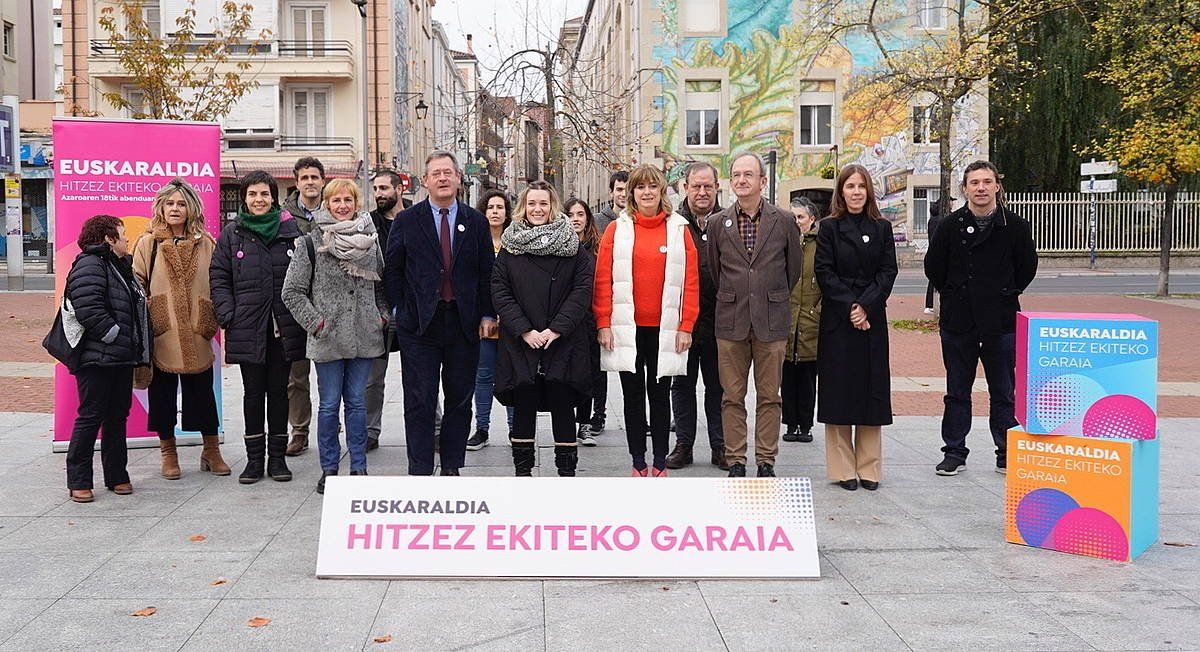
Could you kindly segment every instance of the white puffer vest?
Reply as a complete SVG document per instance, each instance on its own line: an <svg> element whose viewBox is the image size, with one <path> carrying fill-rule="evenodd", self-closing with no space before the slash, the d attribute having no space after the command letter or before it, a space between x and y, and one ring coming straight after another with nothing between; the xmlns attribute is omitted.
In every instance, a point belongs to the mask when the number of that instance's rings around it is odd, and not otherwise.
<svg viewBox="0 0 1200 652"><path fill-rule="evenodd" d="M601 348L601 368L605 371L636 371L636 324L634 319L632 254L634 243L634 223L628 212L622 211L615 223L612 272L613 298L611 323L614 345L612 352ZM675 351L676 337L680 323L686 268L685 232L689 222L676 212L667 218L667 254L660 323L657 372L657 378L687 375L687 353L680 354Z"/></svg>

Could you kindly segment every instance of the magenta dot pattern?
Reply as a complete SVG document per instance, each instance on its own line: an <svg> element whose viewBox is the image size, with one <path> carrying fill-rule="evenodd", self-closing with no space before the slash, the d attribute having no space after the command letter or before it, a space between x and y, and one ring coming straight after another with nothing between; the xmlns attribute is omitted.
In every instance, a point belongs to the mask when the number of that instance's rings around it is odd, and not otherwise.
<svg viewBox="0 0 1200 652"><path fill-rule="evenodd" d="M1082 435L1088 437L1120 438L1146 440L1155 438L1156 420L1154 411L1144 402L1136 397L1127 395L1112 395L1099 400L1089 408L1083 420Z"/></svg>

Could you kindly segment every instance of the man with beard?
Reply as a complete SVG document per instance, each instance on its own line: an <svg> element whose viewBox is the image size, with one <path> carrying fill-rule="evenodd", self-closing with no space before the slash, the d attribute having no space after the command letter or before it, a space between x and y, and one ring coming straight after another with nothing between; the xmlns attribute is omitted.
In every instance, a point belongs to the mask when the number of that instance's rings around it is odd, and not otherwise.
<svg viewBox="0 0 1200 652"><path fill-rule="evenodd" d="M377 449L379 444L385 389L385 379L389 362L390 351L399 351L394 335L390 332L387 337L387 351L373 363L365 392L365 402L367 415L368 451ZM370 213L381 242L385 248L393 221L401 209L399 190L401 178L395 171L382 170L373 175L372 186L377 209Z"/></svg>

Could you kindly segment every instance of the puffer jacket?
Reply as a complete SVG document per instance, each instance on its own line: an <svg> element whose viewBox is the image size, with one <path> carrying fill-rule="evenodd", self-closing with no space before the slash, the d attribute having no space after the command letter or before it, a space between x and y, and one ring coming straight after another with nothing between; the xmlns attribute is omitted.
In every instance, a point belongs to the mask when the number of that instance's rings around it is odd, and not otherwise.
<svg viewBox="0 0 1200 652"><path fill-rule="evenodd" d="M80 343L79 364L77 368L130 366L148 364L150 355L149 328L145 297L128 260L117 257L107 243L87 247L77 256L67 277L65 295L71 301L76 317L84 328L84 336Z"/></svg>
<svg viewBox="0 0 1200 652"><path fill-rule="evenodd" d="M332 218L323 208L315 217L316 227L307 235L297 240L295 252L281 291L284 303L307 333L307 357L315 362L378 357L386 353L385 344L388 325L388 306L381 282L352 276L343 270L338 259L328 252L319 251L325 240L321 225ZM383 259L377 247L374 272L382 275ZM316 260L315 269L309 257L307 238L312 239ZM375 233L373 221L362 220L364 233Z"/></svg>
<svg viewBox="0 0 1200 652"><path fill-rule="evenodd" d="M801 277L790 294L791 328L785 356L788 362L811 362L817 359L819 324L821 312L821 290L816 278L815 268L816 234L819 223L803 235L802 246L803 260Z"/></svg>
<svg viewBox="0 0 1200 652"><path fill-rule="evenodd" d="M265 364L267 343L277 330L281 336L286 361L305 359L306 335L282 301L281 290L300 232L295 220L284 210L277 236L269 245L238 221L228 223L218 238L210 269L211 294L218 322L225 331L226 361L231 364Z"/></svg>

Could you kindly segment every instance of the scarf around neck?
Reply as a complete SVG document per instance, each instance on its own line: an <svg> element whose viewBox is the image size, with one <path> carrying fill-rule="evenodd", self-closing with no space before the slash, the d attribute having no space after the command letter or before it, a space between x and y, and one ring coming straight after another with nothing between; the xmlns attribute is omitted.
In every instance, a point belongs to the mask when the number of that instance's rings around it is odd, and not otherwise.
<svg viewBox="0 0 1200 652"><path fill-rule="evenodd" d="M281 207L276 206L263 215L253 215L239 209L238 220L241 225L260 236L267 245L271 244L277 236L280 225L280 219L282 211Z"/></svg>
<svg viewBox="0 0 1200 652"><path fill-rule="evenodd" d="M580 245L579 239L566 216L559 214L555 220L543 225L533 226L522 220L514 220L501 236L502 246L515 256L525 254L570 257L576 254Z"/></svg>
<svg viewBox="0 0 1200 652"><path fill-rule="evenodd" d="M380 259L378 244L378 235L375 230L373 221L369 213L359 213L355 218L339 222L327 209L323 208L314 213L314 222L320 231L322 242L316 251L329 253L337 260L340 268L350 276L373 281L380 281Z"/></svg>

